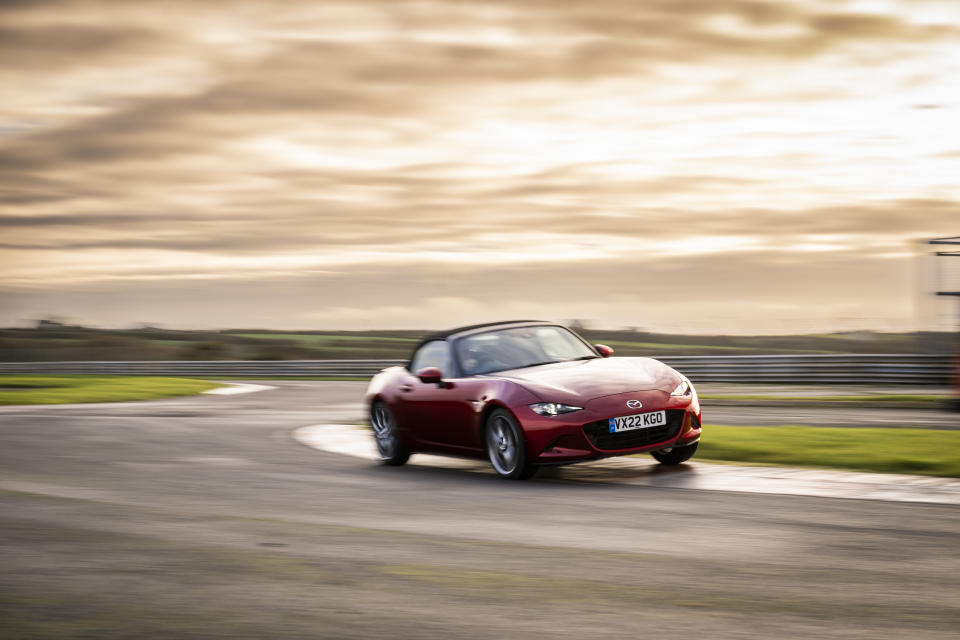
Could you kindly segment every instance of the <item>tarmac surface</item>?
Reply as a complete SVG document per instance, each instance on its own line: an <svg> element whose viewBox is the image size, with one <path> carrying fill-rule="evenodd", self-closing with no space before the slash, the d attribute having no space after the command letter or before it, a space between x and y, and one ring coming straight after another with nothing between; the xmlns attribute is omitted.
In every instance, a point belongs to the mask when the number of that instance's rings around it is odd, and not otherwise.
<svg viewBox="0 0 960 640"><path fill-rule="evenodd" d="M487 469L414 464L390 469L361 458L302 446L290 434L304 425L356 422L362 382L268 382L275 388L249 394L209 396L141 403L3 408L0 412L0 638L457 638L697 636L707 638L954 638L960 614L960 510L954 505L765 494L622 482L623 470L581 465L551 470L529 482L503 482ZM804 408L798 419L855 426L873 423L884 410L852 410L854 415ZM708 407L707 423L748 424L769 418L769 408L737 409L737 419L724 420ZM943 414L944 425L956 424L953 414Z"/></svg>

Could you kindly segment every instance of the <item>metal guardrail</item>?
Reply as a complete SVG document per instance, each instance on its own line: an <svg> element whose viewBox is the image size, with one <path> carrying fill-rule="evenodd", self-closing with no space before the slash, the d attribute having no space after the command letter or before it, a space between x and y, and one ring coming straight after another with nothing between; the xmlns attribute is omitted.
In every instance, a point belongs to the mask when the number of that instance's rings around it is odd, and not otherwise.
<svg viewBox="0 0 960 640"><path fill-rule="evenodd" d="M663 356L657 358L679 370L696 382L764 383L787 384L889 384L950 385L955 369L949 355L851 354L845 355L696 356ZM386 367L405 364L405 360L297 360L293 361L136 361L114 362L0 362L0 374L66 374L188 376L221 378L242 377L350 376L370 376Z"/></svg>
<svg viewBox="0 0 960 640"><path fill-rule="evenodd" d="M868 354L823 355L723 356L663 356L660 360L682 372L696 382L766 383L785 384L871 384L950 385L954 374L954 364L949 356L929 355Z"/></svg>

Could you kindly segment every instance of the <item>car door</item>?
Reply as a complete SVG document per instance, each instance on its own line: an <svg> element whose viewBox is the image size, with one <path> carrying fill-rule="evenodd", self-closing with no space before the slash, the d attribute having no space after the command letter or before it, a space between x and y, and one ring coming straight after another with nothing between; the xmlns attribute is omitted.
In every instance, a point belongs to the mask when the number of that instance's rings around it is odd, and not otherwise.
<svg viewBox="0 0 960 640"><path fill-rule="evenodd" d="M480 446L475 427L477 418L476 413L477 402L483 384L481 380L454 377L454 369L448 342L441 340L424 344L413 357L410 368L412 374L408 383L400 387L400 400L405 419L420 442L435 445L441 448L475 449ZM437 367L443 374L442 384L424 383L414 376L416 372L427 367Z"/></svg>

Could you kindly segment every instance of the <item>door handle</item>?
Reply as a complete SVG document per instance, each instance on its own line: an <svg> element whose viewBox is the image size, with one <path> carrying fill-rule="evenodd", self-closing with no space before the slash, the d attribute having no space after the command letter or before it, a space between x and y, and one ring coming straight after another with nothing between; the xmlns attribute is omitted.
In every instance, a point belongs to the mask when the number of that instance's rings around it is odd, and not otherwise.
<svg viewBox="0 0 960 640"><path fill-rule="evenodd" d="M401 392L411 392L414 388L410 385L400 385L397 389Z"/></svg>

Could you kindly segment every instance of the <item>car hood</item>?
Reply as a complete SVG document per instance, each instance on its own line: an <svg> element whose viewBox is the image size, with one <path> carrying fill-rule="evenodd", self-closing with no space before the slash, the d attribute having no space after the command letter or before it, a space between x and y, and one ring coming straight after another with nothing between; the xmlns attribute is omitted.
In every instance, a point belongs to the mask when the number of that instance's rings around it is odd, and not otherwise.
<svg viewBox="0 0 960 640"><path fill-rule="evenodd" d="M660 390L669 394L682 379L675 370L654 359L637 357L615 357L557 363L499 372L493 375L517 382L547 401L569 403L582 403L599 397L642 390Z"/></svg>

